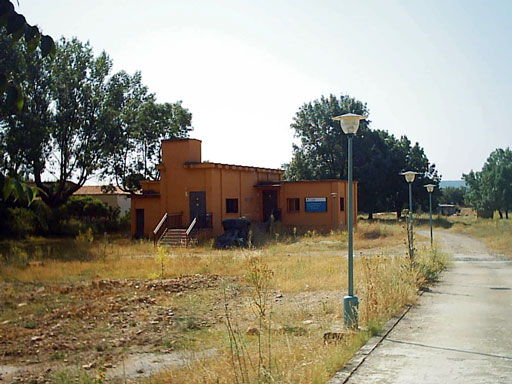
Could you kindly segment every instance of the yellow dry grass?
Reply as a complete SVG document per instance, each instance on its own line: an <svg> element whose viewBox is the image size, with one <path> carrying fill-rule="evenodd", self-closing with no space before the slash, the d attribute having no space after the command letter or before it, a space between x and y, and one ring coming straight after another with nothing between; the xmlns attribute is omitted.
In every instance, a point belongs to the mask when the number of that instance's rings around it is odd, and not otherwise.
<svg viewBox="0 0 512 384"><path fill-rule="evenodd" d="M271 241L261 248L249 250L215 250L208 246L169 248L163 276L168 278L199 273L229 276L239 276L243 274L246 259L254 255L261 255L270 268L276 271L277 288L288 291L341 288L339 278L346 267L346 232L334 232L327 235L312 234L295 239L281 235L279 242ZM16 280L23 282L51 282L85 280L97 278L141 278L160 277L160 266L156 259L157 251L150 242L120 240L105 246L100 240L90 245L91 257L85 261L79 260L68 261L50 260L25 268L7 265L0 272L0 278L11 281ZM382 249L403 245L403 235L399 226L362 223L358 227L355 234L356 250Z"/></svg>
<svg viewBox="0 0 512 384"><path fill-rule="evenodd" d="M477 218L473 216L469 216L465 217L452 217L449 219L453 224L451 230L461 233L468 234L472 236L483 240L489 248L496 252L506 256L512 259L512 223L510 220L494 218L496 219L487 219Z"/></svg>
<svg viewBox="0 0 512 384"><path fill-rule="evenodd" d="M157 251L148 244L129 243L109 245L108 252L101 257L101 251L90 261L47 261L43 264L24 268L9 266L2 268L0 276L4 281L39 282L60 282L101 278L128 278L143 279L159 277L173 277L198 273L240 277L231 284L237 284L242 293L236 306L228 308L235 320L248 357L254 361L259 352L258 337L245 335L245 327L258 325L250 293L252 288L243 277L248 275L251 260L256 259L272 272L271 289L271 316L270 338L271 357L267 361L270 367L264 380L258 379L257 369L247 368L248 382L305 383L323 383L347 362L353 354L383 323L407 304L414 302L419 283L423 281L432 268L442 268L442 263L429 264L426 271L412 269L406 254L403 229L398 225L360 223L355 234L356 257L354 266L355 292L360 298L360 324L366 331L347 334L341 343L324 344L323 335L332 325L342 323L342 296L347 287L346 232L320 235L313 233L297 238L283 235L260 248L247 250L214 250L206 246L189 248L170 248L165 257L154 257ZM213 358L205 358L169 370L152 379L153 383L183 382L190 383L232 383L236 381L230 342L223 324L206 331L197 331L197 339L202 340L192 348L217 348L218 354ZM284 299L274 302L276 293L283 294ZM93 244L92 249L102 250L99 244ZM151 257L136 255L150 253ZM265 345L268 350L268 334L266 338ZM202 303L202 307L208 307L208 303Z"/></svg>

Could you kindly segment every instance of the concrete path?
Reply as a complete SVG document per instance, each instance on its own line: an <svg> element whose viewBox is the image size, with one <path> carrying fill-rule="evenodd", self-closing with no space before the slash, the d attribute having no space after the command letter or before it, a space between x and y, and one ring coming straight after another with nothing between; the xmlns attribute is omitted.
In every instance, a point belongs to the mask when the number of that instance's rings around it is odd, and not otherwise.
<svg viewBox="0 0 512 384"><path fill-rule="evenodd" d="M350 384L369 383L465 383L512 383L512 262L491 256L482 243L466 236L438 231L435 235L443 250L452 256L454 264L442 275L442 281L423 294L417 306L413 307L346 382Z"/></svg>

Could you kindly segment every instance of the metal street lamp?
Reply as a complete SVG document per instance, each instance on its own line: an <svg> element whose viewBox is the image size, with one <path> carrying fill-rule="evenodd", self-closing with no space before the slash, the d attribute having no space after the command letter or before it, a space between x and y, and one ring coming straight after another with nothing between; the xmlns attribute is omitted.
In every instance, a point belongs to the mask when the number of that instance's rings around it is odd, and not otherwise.
<svg viewBox="0 0 512 384"><path fill-rule="evenodd" d="M432 215L432 192L435 190L433 189L437 186L434 184L428 184L424 186L429 194L429 214L430 228L431 248L433 245L433 234Z"/></svg>
<svg viewBox="0 0 512 384"><path fill-rule="evenodd" d="M416 175L420 173L412 171L411 171L407 171L400 174L404 176L406 181L409 185L409 212L410 234L410 244L409 242L410 250L410 256L412 260L414 256L413 233L413 219L412 196L412 183L414 182L415 178Z"/></svg>
<svg viewBox="0 0 512 384"><path fill-rule="evenodd" d="M333 119L339 121L343 132L347 135L348 141L348 228L348 295L344 296L343 305L343 318L345 326L349 328L357 328L358 324L358 316L357 312L358 302L358 298L354 295L353 284L353 218L354 214L353 209L353 203L352 150L352 140L359 127L360 120L366 119L367 117L360 115L349 113L343 115L334 117Z"/></svg>

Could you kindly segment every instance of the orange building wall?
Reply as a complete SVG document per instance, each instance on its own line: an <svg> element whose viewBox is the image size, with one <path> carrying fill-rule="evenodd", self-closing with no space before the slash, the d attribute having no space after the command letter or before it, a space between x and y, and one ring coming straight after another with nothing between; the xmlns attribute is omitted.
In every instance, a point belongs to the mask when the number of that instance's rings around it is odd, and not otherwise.
<svg viewBox="0 0 512 384"><path fill-rule="evenodd" d="M206 197L206 213L213 214L213 228L212 235L222 234L222 220L243 217L251 221L263 221L263 201L262 192L265 188L254 188L258 184L275 182L280 184L280 187L270 187L278 190L278 205L281 210L282 223L286 226L308 229L313 228L324 231L332 229L346 227L346 209L339 211L339 197L345 197L345 205L347 205L347 181L281 182L282 171L211 163L201 163L201 140L188 140L162 141L162 163L158 166L161 176L161 181L142 181L143 195L137 195L132 198L132 235L136 235L136 209L145 209L144 236L152 237L152 232L165 213L182 213L182 225L187 227L190 222L189 201L190 192L205 191ZM305 212L305 197L327 197L327 212ZM287 212L287 198L300 198L300 211L296 213ZM238 213L226 213L226 198L238 198ZM357 185L354 183L354 208L357 213ZM336 193L336 199L332 199L332 193Z"/></svg>
<svg viewBox="0 0 512 384"><path fill-rule="evenodd" d="M144 233L146 237L151 237L153 231L163 215L160 214L160 200L159 196L150 197L146 197L132 196L131 201L131 232L132 236L136 236L136 209L144 209Z"/></svg>
<svg viewBox="0 0 512 384"><path fill-rule="evenodd" d="M346 181L304 181L296 182L284 183L279 197L282 214L282 221L285 226L296 227L302 229L316 229L324 231L334 229L345 228L347 221L347 204L348 206L347 194L348 190ZM314 197L327 198L327 212L305 212L305 199ZM298 212L288 212L287 198L299 198L300 208ZM357 212L357 184L354 184L354 211ZM340 197L343 197L345 206L343 211L340 211Z"/></svg>

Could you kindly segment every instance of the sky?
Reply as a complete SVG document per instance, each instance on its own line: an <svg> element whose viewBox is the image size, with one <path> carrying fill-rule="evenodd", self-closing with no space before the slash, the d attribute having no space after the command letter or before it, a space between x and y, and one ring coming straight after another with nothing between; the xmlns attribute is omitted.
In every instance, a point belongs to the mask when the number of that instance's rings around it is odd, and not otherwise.
<svg viewBox="0 0 512 384"><path fill-rule="evenodd" d="M404 1L286 0L164 0L143 1L117 0L19 0L18 11L56 40L62 36L90 42L96 53L106 51L114 62L114 71L142 72L143 81L162 103L180 101L193 114L191 137L202 140L203 160L224 163L276 168L291 160L294 133L290 126L296 113L302 105L326 95L349 95L368 104L371 128L385 130L398 137L405 135L413 142L419 142L431 162L435 163L444 180L458 180L471 169L480 170L491 151L511 145L512 39L512 0L410 0Z"/></svg>

